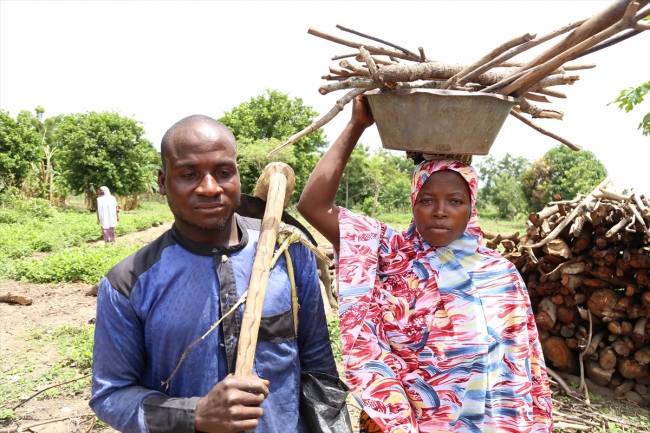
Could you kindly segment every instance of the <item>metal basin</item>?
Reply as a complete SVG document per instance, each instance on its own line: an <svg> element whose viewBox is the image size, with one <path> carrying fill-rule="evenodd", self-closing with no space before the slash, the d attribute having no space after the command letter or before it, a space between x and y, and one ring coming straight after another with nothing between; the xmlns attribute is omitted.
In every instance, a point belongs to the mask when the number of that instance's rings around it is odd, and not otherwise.
<svg viewBox="0 0 650 433"><path fill-rule="evenodd" d="M486 93L472 93L461 91L426 89L402 89L390 91L377 90L366 93L384 148L434 154L460 154L487 155L507 116L517 100L511 97Z"/></svg>

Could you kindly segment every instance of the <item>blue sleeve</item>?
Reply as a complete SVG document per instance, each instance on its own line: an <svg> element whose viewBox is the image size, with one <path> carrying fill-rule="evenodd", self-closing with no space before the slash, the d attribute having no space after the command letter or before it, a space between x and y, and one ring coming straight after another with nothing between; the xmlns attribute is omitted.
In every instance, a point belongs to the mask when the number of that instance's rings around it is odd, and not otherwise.
<svg viewBox="0 0 650 433"><path fill-rule="evenodd" d="M306 371L317 371L326 373L334 376L338 376L330 342L322 296L320 289L317 267L314 255L303 245L297 243L290 246L290 253L293 261L300 308L299 312L298 339L299 354L302 369Z"/></svg>
<svg viewBox="0 0 650 433"><path fill-rule="evenodd" d="M100 420L121 432L146 432L183 431L194 432L194 413L198 397L188 398L171 398L160 392L149 389L142 386L142 377L146 361L143 326L133 309L129 299L112 287L106 278L101 280L98 294L93 357L93 370L90 406Z"/></svg>

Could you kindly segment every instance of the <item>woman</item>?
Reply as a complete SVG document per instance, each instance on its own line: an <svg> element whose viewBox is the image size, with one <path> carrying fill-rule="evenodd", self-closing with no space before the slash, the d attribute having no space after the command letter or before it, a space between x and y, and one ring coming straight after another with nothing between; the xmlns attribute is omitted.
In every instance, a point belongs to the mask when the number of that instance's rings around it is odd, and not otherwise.
<svg viewBox="0 0 650 433"><path fill-rule="evenodd" d="M115 197L111 195L108 187L102 186L98 192L97 205L97 212L98 222L102 228L102 235L105 242L115 242L115 227L118 225L119 217L117 213L117 205Z"/></svg>
<svg viewBox="0 0 650 433"><path fill-rule="evenodd" d="M347 382L363 409L360 422L360 432L546 432L552 429L551 398L545 366L525 285L514 266L492 250L480 246L481 234L475 211L477 187L476 173L470 165L450 159L427 161L416 168L412 183L413 220L407 231L398 232L373 219L354 214L333 204L345 165L363 130L375 122L365 102L359 98L354 102L352 119L341 135L318 163L303 192L298 208L305 218L333 244L338 253L339 304L342 344Z"/></svg>

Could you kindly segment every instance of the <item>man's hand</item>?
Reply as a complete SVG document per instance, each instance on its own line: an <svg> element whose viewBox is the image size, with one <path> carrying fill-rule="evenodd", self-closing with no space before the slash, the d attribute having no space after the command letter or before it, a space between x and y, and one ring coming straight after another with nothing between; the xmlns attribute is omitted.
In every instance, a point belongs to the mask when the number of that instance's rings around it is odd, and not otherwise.
<svg viewBox="0 0 650 433"><path fill-rule="evenodd" d="M350 123L363 127L364 129L370 127L374 122L374 118L368 102L367 98L361 95L354 98L353 104L352 115Z"/></svg>
<svg viewBox="0 0 650 433"><path fill-rule="evenodd" d="M269 391L267 387L270 382L254 377L244 377L228 375L224 380L216 384L210 392L197 403L195 418L195 430L208 433L234 433L246 430L254 430L258 424L258 419L262 417L263 411L260 405L268 395Z"/></svg>

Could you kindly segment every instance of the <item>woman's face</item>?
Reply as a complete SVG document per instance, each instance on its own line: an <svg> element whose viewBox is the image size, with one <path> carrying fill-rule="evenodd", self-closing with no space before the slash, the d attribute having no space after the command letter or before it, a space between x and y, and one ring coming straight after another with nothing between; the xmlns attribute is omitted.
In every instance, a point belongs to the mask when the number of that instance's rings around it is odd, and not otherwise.
<svg viewBox="0 0 650 433"><path fill-rule="evenodd" d="M452 170L441 170L430 175L418 193L413 211L416 227L421 236L432 246L446 246L461 236L465 230L470 216L471 208L471 198L468 184L460 174Z"/></svg>

